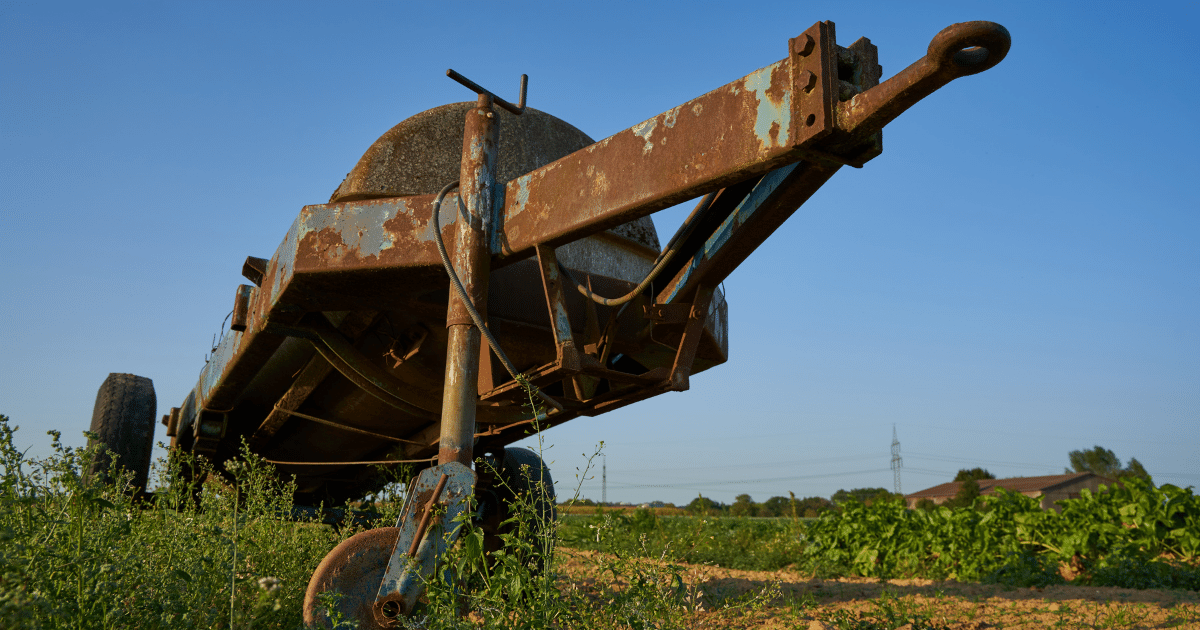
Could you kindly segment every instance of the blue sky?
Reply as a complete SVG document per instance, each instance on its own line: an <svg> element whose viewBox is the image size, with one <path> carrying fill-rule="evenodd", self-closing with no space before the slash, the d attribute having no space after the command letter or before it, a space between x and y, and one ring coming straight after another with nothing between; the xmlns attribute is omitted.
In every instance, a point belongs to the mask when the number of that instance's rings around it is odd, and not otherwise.
<svg viewBox="0 0 1200 630"><path fill-rule="evenodd" d="M784 57L788 40L818 20L834 20L842 46L866 35L878 46L885 79L922 56L932 35L953 22L987 18L1009 28L1013 50L998 68L948 85L888 126L882 155L861 170L843 169L728 279L730 362L693 378L691 391L666 395L596 418L575 420L543 434L561 494L573 491L575 470L605 440L609 500L686 502L699 493L727 502L737 494L828 496L840 488L892 486L889 449L894 424L901 440L907 493L946 481L961 467L983 466L1000 476L1062 473L1069 451L1099 444L1142 462L1159 483L1200 483L1200 196L1195 187L1198 89L1188 55L1199 48L1200 12L1194 3L757 3L253 3L5 3L0 6L0 245L4 327L0 331L0 411L21 426L19 445L44 455L51 428L80 444L97 388L109 372L132 372L153 378L162 412L179 404L193 386L214 333L229 309L245 255L270 256L302 205L323 202L376 137L409 115L472 95L443 75L449 66L513 100L521 72L530 74L529 103L601 139ZM685 209L655 214L660 233L672 234ZM583 481L582 494L599 499L599 477Z"/></svg>

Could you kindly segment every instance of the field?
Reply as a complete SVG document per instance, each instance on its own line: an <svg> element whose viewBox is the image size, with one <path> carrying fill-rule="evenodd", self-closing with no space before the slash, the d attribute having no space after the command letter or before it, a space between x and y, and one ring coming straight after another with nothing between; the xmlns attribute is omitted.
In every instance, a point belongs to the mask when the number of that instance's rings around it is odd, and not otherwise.
<svg viewBox="0 0 1200 630"><path fill-rule="evenodd" d="M469 526L448 561L464 590L433 581L420 613L406 621L413 628L837 628L841 629L1053 627L1070 628L1200 628L1200 571L1196 567L1199 503L1190 490L1133 486L1081 499L1061 515L1036 511L1012 496L971 510L911 512L894 505L848 506L840 513L815 520L663 517L646 510L563 518L551 539L513 536L507 552L483 559L482 534ZM310 572L329 549L364 526L362 515L347 514L335 527L297 517L287 484L274 481L267 466L251 457L189 486L179 474L179 462L159 462L160 489L151 498L133 499L116 485L87 480L80 474L94 452L64 447L54 434L54 456L30 461L13 447L13 427L0 415L0 626L19 628L299 628L300 605ZM396 495L372 496L374 526L395 521ZM541 558L548 571L530 571L530 558Z"/></svg>

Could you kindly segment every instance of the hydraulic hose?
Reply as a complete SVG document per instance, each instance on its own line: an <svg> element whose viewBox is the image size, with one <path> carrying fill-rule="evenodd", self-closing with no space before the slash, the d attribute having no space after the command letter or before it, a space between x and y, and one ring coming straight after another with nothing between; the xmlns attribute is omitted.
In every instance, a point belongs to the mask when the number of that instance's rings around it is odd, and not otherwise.
<svg viewBox="0 0 1200 630"><path fill-rule="evenodd" d="M628 303L641 293L653 282L681 248L683 244L691 235L703 215L708 209L715 197L716 193L710 193L701 200L693 214L694 219L677 231L665 249L659 255L653 268L641 283L634 289L625 295L617 298L606 298L596 295L587 287L580 283L566 267L559 263L559 269L572 283L581 294L599 304L606 306L618 306Z"/></svg>

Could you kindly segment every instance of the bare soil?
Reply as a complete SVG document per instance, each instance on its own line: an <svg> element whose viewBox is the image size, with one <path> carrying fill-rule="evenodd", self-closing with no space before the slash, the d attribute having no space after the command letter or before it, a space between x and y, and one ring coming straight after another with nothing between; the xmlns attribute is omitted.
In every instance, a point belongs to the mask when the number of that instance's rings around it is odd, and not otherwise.
<svg viewBox="0 0 1200 630"><path fill-rule="evenodd" d="M692 611L690 627L704 628L740 628L761 630L859 628L975 630L997 628L1200 628L1200 593L1193 591L1140 590L1123 588L1058 585L1041 588L1016 588L996 585L915 579L880 580L871 578L822 579L785 570L770 572L732 570L719 567L676 563L686 588L685 604ZM582 588L602 581L602 554L562 548L565 574ZM646 563L647 569L664 569L663 563ZM765 591L769 595L747 603Z"/></svg>

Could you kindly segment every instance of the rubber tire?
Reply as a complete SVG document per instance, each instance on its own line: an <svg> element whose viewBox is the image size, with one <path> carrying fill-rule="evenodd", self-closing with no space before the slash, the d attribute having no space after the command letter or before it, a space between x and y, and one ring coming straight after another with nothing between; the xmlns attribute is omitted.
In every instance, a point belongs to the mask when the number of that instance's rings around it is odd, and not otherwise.
<svg viewBox="0 0 1200 630"><path fill-rule="evenodd" d="M530 495L534 513L526 522L526 541L534 543L544 535L552 535L557 514L554 485L548 467L538 454L528 448L505 448L500 465L497 469L499 480L490 493L481 515L480 525L484 532L484 545L486 550L494 551L504 547L500 535L512 532L515 523L500 524L511 517L511 505L515 502L518 493ZM495 458L485 458L485 465L495 466ZM534 570L542 569L539 557Z"/></svg>
<svg viewBox="0 0 1200 630"><path fill-rule="evenodd" d="M147 483L152 453L157 405L152 379L131 374L110 373L98 391L89 431L97 435L96 441L104 445L105 449L92 462L86 473L87 478L104 478L108 473L113 454L120 468L133 473L132 486L136 492L144 490Z"/></svg>

